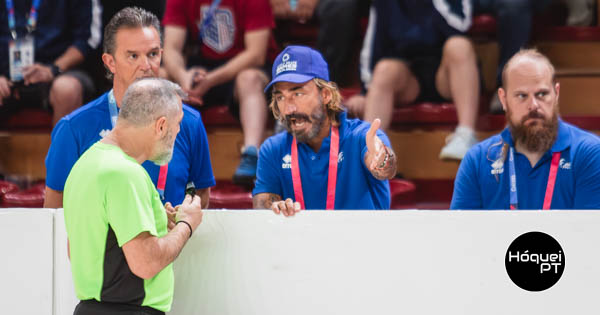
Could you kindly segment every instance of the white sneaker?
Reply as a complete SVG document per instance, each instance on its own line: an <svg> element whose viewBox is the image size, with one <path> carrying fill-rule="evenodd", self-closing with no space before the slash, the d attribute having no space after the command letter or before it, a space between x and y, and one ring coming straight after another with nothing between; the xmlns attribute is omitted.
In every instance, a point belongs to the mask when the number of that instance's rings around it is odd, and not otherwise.
<svg viewBox="0 0 600 315"><path fill-rule="evenodd" d="M460 126L455 129L455 132L449 135L446 139L446 145L442 149L439 156L440 159L445 160L449 159L456 160L462 160L465 155L470 148L478 142L472 129L467 127Z"/></svg>
<svg viewBox="0 0 600 315"><path fill-rule="evenodd" d="M569 14L567 21L567 25L572 26L590 26L592 22L593 18L594 0L569 0L565 2L568 8Z"/></svg>

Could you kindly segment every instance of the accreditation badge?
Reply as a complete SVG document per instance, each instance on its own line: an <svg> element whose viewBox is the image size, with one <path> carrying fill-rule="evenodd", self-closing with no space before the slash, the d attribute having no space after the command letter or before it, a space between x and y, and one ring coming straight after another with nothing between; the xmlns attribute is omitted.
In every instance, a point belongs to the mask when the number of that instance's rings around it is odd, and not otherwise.
<svg viewBox="0 0 600 315"><path fill-rule="evenodd" d="M23 68L32 65L34 61L34 41L33 36L28 36L14 40L9 41L9 59L10 73L11 81L16 82L23 80Z"/></svg>

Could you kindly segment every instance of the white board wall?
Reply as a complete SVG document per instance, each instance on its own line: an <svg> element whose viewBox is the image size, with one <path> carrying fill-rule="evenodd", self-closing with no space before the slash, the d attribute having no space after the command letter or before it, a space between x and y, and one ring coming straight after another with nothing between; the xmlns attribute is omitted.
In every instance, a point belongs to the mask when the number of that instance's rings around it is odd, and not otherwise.
<svg viewBox="0 0 600 315"><path fill-rule="evenodd" d="M371 212L367 211L318 211L304 212L292 218L277 216L269 211L227 211L205 210L204 221L175 263L175 300L171 314L421 314L598 314L597 296L600 291L600 253L597 244L600 239L600 211L494 211L490 212L412 211ZM0 287L1 303L6 314L71 314L76 303L66 251L66 240L62 211L10 209L0 212L0 241L4 253L11 253L11 259L0 259L3 283ZM504 268L504 256L509 245L517 236L530 231L541 231L552 235L562 246L565 256L565 268L562 278L554 287L542 292L526 292L512 283ZM36 303L31 303L31 296L36 296Z"/></svg>

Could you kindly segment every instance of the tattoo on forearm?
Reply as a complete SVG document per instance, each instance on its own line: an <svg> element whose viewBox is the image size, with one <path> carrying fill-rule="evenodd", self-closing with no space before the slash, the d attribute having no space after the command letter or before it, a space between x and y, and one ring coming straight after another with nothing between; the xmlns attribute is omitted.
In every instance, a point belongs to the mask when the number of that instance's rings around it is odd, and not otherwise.
<svg viewBox="0 0 600 315"><path fill-rule="evenodd" d="M270 209L272 204L277 201L278 201L282 200L280 195L269 193L260 193L262 194L258 194L253 197L253 208L256 209Z"/></svg>

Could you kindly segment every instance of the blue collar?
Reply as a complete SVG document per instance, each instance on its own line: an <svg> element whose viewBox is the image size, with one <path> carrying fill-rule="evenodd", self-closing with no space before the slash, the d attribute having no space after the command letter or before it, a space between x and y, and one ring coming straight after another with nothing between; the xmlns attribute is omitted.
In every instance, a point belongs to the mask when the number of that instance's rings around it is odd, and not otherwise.
<svg viewBox="0 0 600 315"><path fill-rule="evenodd" d="M571 135L569 131L568 127L559 117L558 122L558 131L557 138L549 151L551 153L557 152L561 152L567 149L571 144ZM504 142L508 143L512 147L514 147L514 142L508 126L502 131L501 136Z"/></svg>

